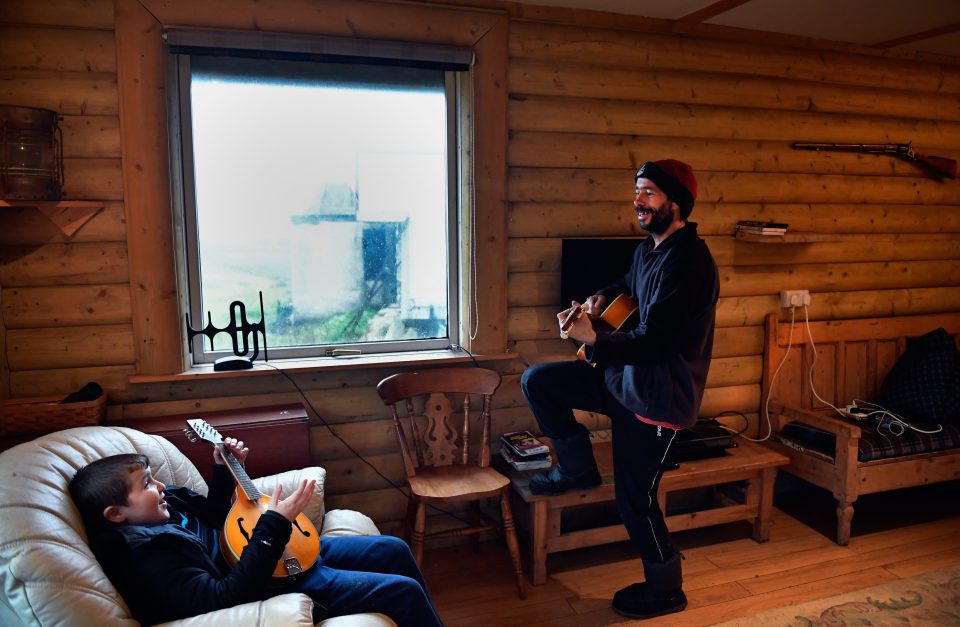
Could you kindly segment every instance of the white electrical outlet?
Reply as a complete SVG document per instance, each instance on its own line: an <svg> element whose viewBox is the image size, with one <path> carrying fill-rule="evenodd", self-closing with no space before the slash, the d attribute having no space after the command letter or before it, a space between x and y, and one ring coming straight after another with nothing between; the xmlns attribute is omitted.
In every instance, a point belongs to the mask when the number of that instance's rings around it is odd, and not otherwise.
<svg viewBox="0 0 960 627"><path fill-rule="evenodd" d="M780 306L786 308L793 307L808 306L811 301L810 295L808 290L785 290L780 292Z"/></svg>

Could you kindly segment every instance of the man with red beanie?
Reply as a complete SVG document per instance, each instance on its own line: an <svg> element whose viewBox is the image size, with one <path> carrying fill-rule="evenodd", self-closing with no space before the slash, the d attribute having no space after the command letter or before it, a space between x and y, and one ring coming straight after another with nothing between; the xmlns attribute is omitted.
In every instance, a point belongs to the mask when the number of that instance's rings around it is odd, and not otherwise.
<svg viewBox="0 0 960 627"><path fill-rule="evenodd" d="M552 494L595 487L601 483L587 429L574 418L573 408L607 415L611 419L616 505L630 538L642 558L645 580L618 591L613 598L614 611L631 618L645 618L683 610L688 602L682 590L681 556L673 545L656 498L666 456L678 430L696 423L711 358L719 283L716 265L694 222L687 222L697 197L697 181L689 165L672 159L644 163L635 175L634 208L641 228L650 236L638 245L631 266L620 280L558 314L562 334L585 345L585 360L536 364L524 372L520 385L543 433L552 439L558 462L551 470L532 476L529 489L536 494ZM638 322L625 324L619 331L597 334L592 321L620 293L638 301Z"/></svg>

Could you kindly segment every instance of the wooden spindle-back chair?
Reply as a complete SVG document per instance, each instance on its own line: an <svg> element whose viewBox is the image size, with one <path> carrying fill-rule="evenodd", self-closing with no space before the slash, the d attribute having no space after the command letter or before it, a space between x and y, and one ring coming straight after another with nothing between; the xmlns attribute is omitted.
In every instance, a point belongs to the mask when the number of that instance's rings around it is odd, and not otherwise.
<svg viewBox="0 0 960 627"><path fill-rule="evenodd" d="M516 530L510 505L510 480L490 466L491 405L493 396L500 383L500 375L492 370L469 367L452 367L396 374L381 381L377 387L378 393L391 410L410 492L405 531L417 562L421 563L425 537L472 536L499 528L504 534L516 577L520 598L526 598ZM476 515L470 526L426 534L426 505L471 502ZM480 513L479 501L490 497L499 497L502 522L498 523ZM479 419L479 435L473 431L471 420ZM462 420L456 415L462 410Z"/></svg>

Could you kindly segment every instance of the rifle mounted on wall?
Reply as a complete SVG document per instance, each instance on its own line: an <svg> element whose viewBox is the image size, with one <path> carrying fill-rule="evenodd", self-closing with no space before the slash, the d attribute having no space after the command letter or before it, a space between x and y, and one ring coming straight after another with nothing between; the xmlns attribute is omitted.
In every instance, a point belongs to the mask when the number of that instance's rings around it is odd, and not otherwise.
<svg viewBox="0 0 960 627"><path fill-rule="evenodd" d="M918 153L909 144L852 144L830 143L805 143L800 142L792 144L793 149L855 152L881 154L892 154L909 161L918 163L926 168L937 177L946 177L954 180L957 175L957 161L949 158L922 154Z"/></svg>

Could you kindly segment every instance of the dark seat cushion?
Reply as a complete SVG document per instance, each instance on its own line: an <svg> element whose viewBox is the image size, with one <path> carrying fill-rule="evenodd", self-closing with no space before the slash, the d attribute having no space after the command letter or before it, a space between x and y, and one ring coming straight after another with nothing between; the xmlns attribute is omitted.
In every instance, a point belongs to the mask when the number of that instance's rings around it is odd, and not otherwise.
<svg viewBox="0 0 960 627"><path fill-rule="evenodd" d="M882 383L877 395L877 403L912 424L925 428L934 427L939 424L960 424L960 356L951 334L940 328L929 332L920 337L908 340L906 349L893 366Z"/></svg>
<svg viewBox="0 0 960 627"><path fill-rule="evenodd" d="M960 425L943 425L943 429L935 433L921 433L907 428L901 435L894 435L900 430L890 431L888 426L873 422L861 424L861 437L858 448L858 460L862 462L928 452L933 452L955 448L960 448ZM781 439L798 445L803 449L809 449L833 458L835 449L835 435L794 421L784 427L781 434Z"/></svg>

